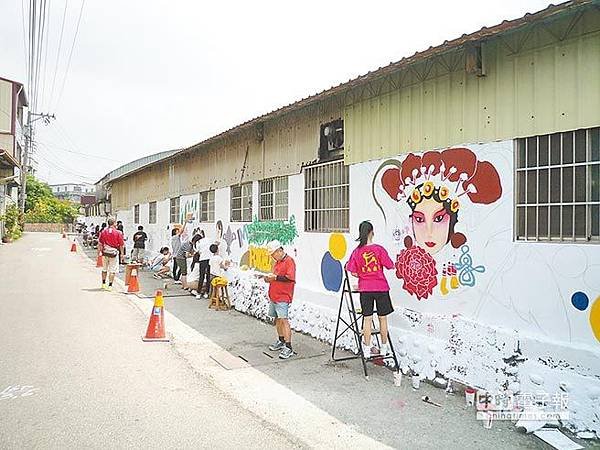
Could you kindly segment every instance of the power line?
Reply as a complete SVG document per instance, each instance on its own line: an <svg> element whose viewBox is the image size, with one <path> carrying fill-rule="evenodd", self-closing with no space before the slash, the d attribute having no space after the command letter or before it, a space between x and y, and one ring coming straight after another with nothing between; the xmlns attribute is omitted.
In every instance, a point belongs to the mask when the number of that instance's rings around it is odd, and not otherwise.
<svg viewBox="0 0 600 450"><path fill-rule="evenodd" d="M90 176L84 176L77 173L68 169L53 161L40 154L37 156L48 165L52 167L55 170L75 178L89 182L93 184L94 178Z"/></svg>
<svg viewBox="0 0 600 450"><path fill-rule="evenodd" d="M59 105L63 94L70 67L72 57L79 29L81 19L85 3L85 0L83 0L81 6L80 11L72 44L69 54L66 70L59 96L54 109L58 109L58 105Z"/></svg>
<svg viewBox="0 0 600 450"><path fill-rule="evenodd" d="M38 140L35 142L55 150L62 151L82 156L90 158L94 158L114 162L119 162L118 160L110 158L99 156L89 154L75 151L68 149L64 147L60 147L53 143L48 141L42 141Z"/></svg>
<svg viewBox="0 0 600 450"><path fill-rule="evenodd" d="M56 56L55 68L53 78L50 97L48 105L51 105L54 97L54 93L57 73L59 64L61 48L62 48L62 44L65 22L68 2L65 0L64 8L63 12L61 28L57 53Z"/></svg>
<svg viewBox="0 0 600 450"><path fill-rule="evenodd" d="M95 174L83 173L80 171L76 172L70 169L67 163L60 159L60 157L49 147L42 143L38 142L36 143L40 145L45 149L49 156L51 156L54 158L53 163L63 168L63 170L76 174L81 174L82 177L90 178L91 179L95 178Z"/></svg>
<svg viewBox="0 0 600 450"><path fill-rule="evenodd" d="M36 57L35 89L34 106L34 111L37 111L40 99L39 94L39 87L42 69L42 56L45 39L47 15L47 0L40 0L40 13L38 17L38 28L39 30L37 42Z"/></svg>
<svg viewBox="0 0 600 450"><path fill-rule="evenodd" d="M47 100L45 95L46 91L47 77L46 78L47 72L47 64L49 43L50 39L45 39L45 47L43 63L42 72L42 89L41 102L42 108L44 105L44 100ZM47 24L47 30L46 34L50 37L51 12L51 8L48 9Z"/></svg>
<svg viewBox="0 0 600 450"><path fill-rule="evenodd" d="M28 54L27 45L25 22L25 17L24 0L21 0L22 23L23 39L23 46L25 61L26 69L26 73L28 69L28 59L27 52Z"/></svg>

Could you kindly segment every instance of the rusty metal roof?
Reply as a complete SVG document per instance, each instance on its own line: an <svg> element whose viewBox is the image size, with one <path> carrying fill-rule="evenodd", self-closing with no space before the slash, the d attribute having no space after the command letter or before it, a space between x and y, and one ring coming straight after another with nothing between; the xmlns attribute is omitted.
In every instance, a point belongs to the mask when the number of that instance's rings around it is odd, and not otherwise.
<svg viewBox="0 0 600 450"><path fill-rule="evenodd" d="M227 135L290 112L303 108L323 99L335 95L362 84L387 75L402 69L410 65L438 54L462 47L468 43L482 40L538 22L545 20L553 16L564 13L569 10L579 8L585 5L597 3L598 0L572 0L557 5L551 4L544 9L534 13L527 13L522 17L512 20L506 20L492 27L484 27L477 31L470 34L464 34L458 38L444 41L441 45L435 47L431 46L423 51L417 51L413 55L374 70L343 83L337 85L262 115L256 117L207 139L182 150L183 152L195 149L213 142Z"/></svg>
<svg viewBox="0 0 600 450"><path fill-rule="evenodd" d="M585 6L599 3L598 0L572 0L557 5L551 4L544 9L533 13L527 13L523 16L513 20L506 20L492 27L484 27L475 32L468 34L464 34L456 39L444 41L441 45L435 47L431 46L427 49L414 54L365 74L317 93L254 118L168 156L160 161L176 158L179 154L195 150L206 145L213 143L226 136L280 116L293 111L299 110L324 99L344 92L360 85L396 72L416 63L436 55L460 48L469 43L483 40L533 24L544 21L548 19Z"/></svg>

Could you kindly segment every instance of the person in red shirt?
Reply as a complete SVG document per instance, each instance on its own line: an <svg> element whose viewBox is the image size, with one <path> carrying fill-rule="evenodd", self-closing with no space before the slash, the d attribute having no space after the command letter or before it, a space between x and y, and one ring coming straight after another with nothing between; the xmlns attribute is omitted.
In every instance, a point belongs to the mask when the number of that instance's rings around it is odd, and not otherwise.
<svg viewBox="0 0 600 450"><path fill-rule="evenodd" d="M276 262L273 269L273 273L268 274L264 276L265 281L269 284L269 295L270 301L269 316L274 319L276 328L278 335L278 340L268 348L272 351L280 351L279 359L287 359L294 355L292 348L291 337L291 330L288 319L289 307L292 301L294 292L296 266L293 258L286 254L280 242L276 241L272 241L267 244L268 252Z"/></svg>
<svg viewBox="0 0 600 450"><path fill-rule="evenodd" d="M124 261L124 243L123 234L115 227L115 219L108 219L108 227L101 232L98 241L98 251L103 255L102 284L102 289L111 291L115 275L119 267L119 256L122 264ZM108 287L106 284L107 274L108 276Z"/></svg>

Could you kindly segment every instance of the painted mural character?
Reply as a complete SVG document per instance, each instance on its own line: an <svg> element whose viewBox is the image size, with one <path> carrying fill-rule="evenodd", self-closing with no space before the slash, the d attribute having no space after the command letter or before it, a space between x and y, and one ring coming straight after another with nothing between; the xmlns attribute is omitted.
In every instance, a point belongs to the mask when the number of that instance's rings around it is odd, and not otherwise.
<svg viewBox="0 0 600 450"><path fill-rule="evenodd" d="M410 209L409 217L411 233L404 237L404 248L396 257L396 276L404 281L403 288L419 300L428 298L438 284L438 277L441 271L440 292L443 296L460 285L457 269L462 265L457 261L447 260L440 269L433 255L439 255L449 243L452 248L468 252L467 237L455 229L459 221L459 211L469 201L476 204L491 204L500 198L502 191L499 175L493 165L487 161L478 161L474 153L466 148L452 148L441 151L430 151L419 155L410 153L403 161L390 160L383 163L379 168L373 180L373 194L381 172L380 183L384 191L396 202L405 202ZM386 220L386 214L380 203L375 200Z"/></svg>
<svg viewBox="0 0 600 450"><path fill-rule="evenodd" d="M359 226L358 246L352 253L346 265L346 270L350 271L352 275L358 278L358 289L360 293L360 301L364 319L363 324L363 332L364 340L362 344L363 353L365 358L371 358L371 342L372 320L375 305L381 328L381 345L379 351L381 355L386 356L390 354L390 348L388 342L388 331L387 316L394 311L389 293L390 288L384 273L384 269L394 269L394 264L384 247L373 243L374 232L372 224L368 221L363 221Z"/></svg>
<svg viewBox="0 0 600 450"><path fill-rule="evenodd" d="M218 220L216 223L216 240L219 241L223 238L223 224L221 220Z"/></svg>

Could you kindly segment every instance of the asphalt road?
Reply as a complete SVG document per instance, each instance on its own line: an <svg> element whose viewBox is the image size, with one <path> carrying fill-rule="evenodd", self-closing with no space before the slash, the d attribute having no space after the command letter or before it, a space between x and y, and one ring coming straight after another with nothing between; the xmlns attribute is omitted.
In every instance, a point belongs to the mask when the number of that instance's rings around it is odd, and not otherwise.
<svg viewBox="0 0 600 450"><path fill-rule="evenodd" d="M97 271L82 267L82 255L68 252L68 243L56 234L26 234L20 241L0 247L0 327L3 331L0 353L0 449L47 448L295 448L304 446L280 428L261 419L248 411L193 371L167 344L142 342L140 338L147 325L145 318L120 294L100 291Z"/></svg>

